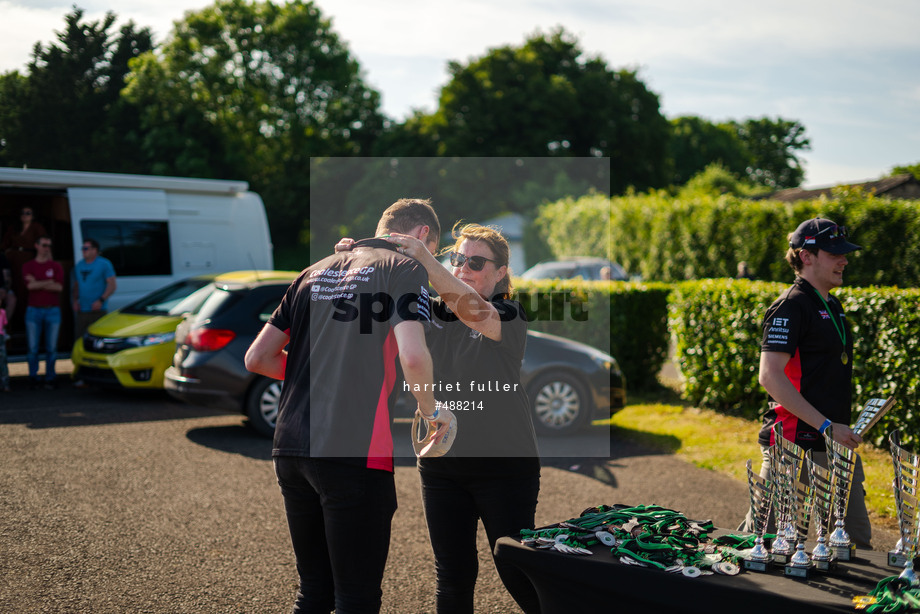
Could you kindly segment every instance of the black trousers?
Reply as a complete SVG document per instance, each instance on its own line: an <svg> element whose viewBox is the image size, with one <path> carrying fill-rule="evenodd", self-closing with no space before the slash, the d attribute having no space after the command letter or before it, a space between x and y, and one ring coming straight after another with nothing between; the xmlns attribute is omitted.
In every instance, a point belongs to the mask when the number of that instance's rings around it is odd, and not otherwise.
<svg viewBox="0 0 920 614"><path fill-rule="evenodd" d="M487 477L445 477L421 472L423 502L436 564L437 586L437 614L473 613L474 588L478 574L478 556L476 545L478 521L482 521L492 551L498 538L519 533L523 529L533 529L539 486L539 476L515 478ZM539 612L539 601L536 591L526 575L514 568L496 562L496 569L506 588L525 613L529 614Z"/></svg>
<svg viewBox="0 0 920 614"><path fill-rule="evenodd" d="M331 460L296 457L276 457L274 461L276 474L282 493L300 581L300 585L293 611L297 614L329 613L346 614L379 612L381 605L381 585L389 547L392 517L397 507L394 478L391 472L364 468Z"/></svg>

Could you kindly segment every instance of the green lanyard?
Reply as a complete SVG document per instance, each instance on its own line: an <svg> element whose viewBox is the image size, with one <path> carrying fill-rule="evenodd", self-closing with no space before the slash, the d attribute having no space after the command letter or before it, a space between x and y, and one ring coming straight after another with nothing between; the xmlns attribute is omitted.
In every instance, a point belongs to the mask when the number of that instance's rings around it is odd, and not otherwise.
<svg viewBox="0 0 920 614"><path fill-rule="evenodd" d="M816 293L824 306L838 335L841 340L844 347L844 351L841 357L841 359L844 365L848 362L848 357L846 351L846 331L841 318L841 323L839 327L830 309L828 304L818 290L816 289Z"/></svg>

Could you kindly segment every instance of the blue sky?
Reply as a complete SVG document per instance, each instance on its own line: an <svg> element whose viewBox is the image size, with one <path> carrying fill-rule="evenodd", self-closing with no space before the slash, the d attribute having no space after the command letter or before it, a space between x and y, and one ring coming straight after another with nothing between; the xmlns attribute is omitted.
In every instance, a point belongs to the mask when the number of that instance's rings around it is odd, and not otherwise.
<svg viewBox="0 0 920 614"><path fill-rule="evenodd" d="M766 116L802 121L813 146L805 155L807 187L878 178L896 165L920 163L920 2L913 0L777 0L755 3L721 0L467 0L400 0L384 3L374 0L316 0L363 67L365 80L383 94L384 112L400 120L414 108L434 110L439 88L447 82L446 63L483 55L490 47L521 44L531 33L560 25L576 36L587 54L601 56L612 69L631 68L660 99L665 116L696 115L715 121ZM24 68L35 41L50 42L61 28L74 0L0 0L0 72ZM121 0L117 3L81 0L87 19L96 20L112 9L122 22L129 20L152 29L159 43L186 11L209 6L208 0Z"/></svg>

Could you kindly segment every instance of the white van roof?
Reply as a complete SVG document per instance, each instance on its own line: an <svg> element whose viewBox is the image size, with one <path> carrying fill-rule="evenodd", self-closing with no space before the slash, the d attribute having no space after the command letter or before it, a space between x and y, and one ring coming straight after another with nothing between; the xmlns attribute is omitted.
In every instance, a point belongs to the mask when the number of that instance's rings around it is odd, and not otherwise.
<svg viewBox="0 0 920 614"><path fill-rule="evenodd" d="M0 186L35 187L55 187L59 188L80 187L131 188L157 189L168 191L219 194L231 194L249 191L248 181L237 181L126 174L17 168L0 168Z"/></svg>

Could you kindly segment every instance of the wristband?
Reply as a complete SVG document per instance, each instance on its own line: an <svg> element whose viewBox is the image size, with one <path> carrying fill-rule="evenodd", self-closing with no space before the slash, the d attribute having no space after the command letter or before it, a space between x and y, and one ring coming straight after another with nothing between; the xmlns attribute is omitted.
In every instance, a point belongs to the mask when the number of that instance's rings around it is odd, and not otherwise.
<svg viewBox="0 0 920 614"><path fill-rule="evenodd" d="M823 435L828 427L832 424L831 420L827 419L821 424L821 425L818 430L822 435Z"/></svg>
<svg viewBox="0 0 920 614"><path fill-rule="evenodd" d="M434 422L437 420L439 413L439 408L437 404L436 405L435 411L430 417L422 413L422 417L427 421L430 422Z"/></svg>

